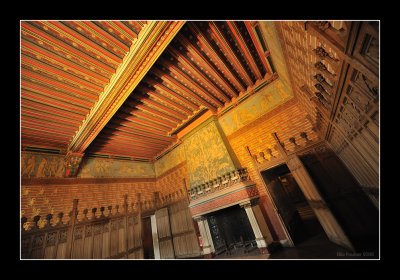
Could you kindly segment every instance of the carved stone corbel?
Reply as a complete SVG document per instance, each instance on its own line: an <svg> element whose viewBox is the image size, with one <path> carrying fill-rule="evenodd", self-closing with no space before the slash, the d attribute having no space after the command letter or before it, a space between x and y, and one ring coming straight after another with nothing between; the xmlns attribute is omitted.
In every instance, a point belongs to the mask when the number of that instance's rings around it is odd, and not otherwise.
<svg viewBox="0 0 400 280"><path fill-rule="evenodd" d="M84 155L83 153L80 153L68 152L65 158L65 172L64 176L67 177L76 177L77 174L79 169L80 164Z"/></svg>

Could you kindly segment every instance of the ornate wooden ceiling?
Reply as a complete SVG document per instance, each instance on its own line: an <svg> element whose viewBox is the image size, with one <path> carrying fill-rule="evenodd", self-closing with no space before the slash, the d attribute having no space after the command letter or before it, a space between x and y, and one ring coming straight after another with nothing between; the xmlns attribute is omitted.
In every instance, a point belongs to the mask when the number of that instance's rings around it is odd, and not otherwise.
<svg viewBox="0 0 400 280"><path fill-rule="evenodd" d="M22 146L36 146L66 150L73 136L99 97L134 42L146 21L127 21L123 22L109 21L22 21L21 26L21 138Z"/></svg>
<svg viewBox="0 0 400 280"><path fill-rule="evenodd" d="M95 135L80 148L79 152L91 153L126 156L133 158L152 159L177 141L173 133L177 129L189 121L202 110L210 110L217 114L226 106L250 90L253 86L270 77L271 71L267 57L251 22L219 22L187 22L180 30L162 54L97 136ZM66 22L22 22L21 59L21 121L22 145L62 149L71 148L71 139L79 134L78 130L103 91L129 51L146 22L107 22L70 21Z"/></svg>

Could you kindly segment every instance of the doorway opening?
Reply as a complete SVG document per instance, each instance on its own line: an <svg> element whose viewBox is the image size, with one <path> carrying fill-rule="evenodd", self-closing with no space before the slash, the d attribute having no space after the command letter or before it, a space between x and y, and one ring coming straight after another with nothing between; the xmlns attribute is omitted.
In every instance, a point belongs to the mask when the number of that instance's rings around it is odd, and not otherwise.
<svg viewBox="0 0 400 280"><path fill-rule="evenodd" d="M260 172L270 193L289 235L293 242L296 246L312 239L320 238L328 240L324 230L320 224L315 214L286 164L283 164L274 168Z"/></svg>
<svg viewBox="0 0 400 280"><path fill-rule="evenodd" d="M152 234L151 221L150 216L142 218L143 224L142 222L143 228L143 249L144 259L153 259L155 258L154 253L153 241Z"/></svg>
<svg viewBox="0 0 400 280"><path fill-rule="evenodd" d="M249 220L245 211L245 210L238 205L235 205L230 207L211 213L206 216L213 242L216 255L243 255L252 252L257 249L257 244L255 240L255 236Z"/></svg>

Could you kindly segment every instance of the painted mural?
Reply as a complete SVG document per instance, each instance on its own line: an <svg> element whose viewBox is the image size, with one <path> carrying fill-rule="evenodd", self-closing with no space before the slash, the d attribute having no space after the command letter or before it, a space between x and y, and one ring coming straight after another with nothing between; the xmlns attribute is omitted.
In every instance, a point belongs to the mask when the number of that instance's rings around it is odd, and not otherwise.
<svg viewBox="0 0 400 280"><path fill-rule="evenodd" d="M184 149L183 145L180 145L165 155L154 163L155 172L157 177L161 175L172 168L186 160L185 155Z"/></svg>
<svg viewBox="0 0 400 280"><path fill-rule="evenodd" d="M21 178L43 178L56 177L60 178L63 177L65 168L64 163L64 155L46 155L38 153L22 152L21 155Z"/></svg>
<svg viewBox="0 0 400 280"><path fill-rule="evenodd" d="M242 103L219 118L219 122L224 132L227 136L249 123L255 120L293 97L293 92L287 90L281 80L278 79L265 87Z"/></svg>
<svg viewBox="0 0 400 280"><path fill-rule="evenodd" d="M154 167L152 163L141 162L131 161L125 161L112 159L92 158L85 158L81 164L80 170L77 177L84 178L105 178L103 177L111 178L144 178L155 177Z"/></svg>
<svg viewBox="0 0 400 280"><path fill-rule="evenodd" d="M190 185L192 186L200 184L215 178L225 173L235 169L234 165L227 150L215 123L211 122L184 140L185 153L190 177Z"/></svg>

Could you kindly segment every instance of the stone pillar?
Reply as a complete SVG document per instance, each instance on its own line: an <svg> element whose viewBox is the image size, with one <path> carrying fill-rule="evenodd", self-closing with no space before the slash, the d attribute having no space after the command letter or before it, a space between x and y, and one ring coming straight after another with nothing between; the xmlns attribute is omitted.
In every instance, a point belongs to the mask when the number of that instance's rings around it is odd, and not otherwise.
<svg viewBox="0 0 400 280"><path fill-rule="evenodd" d="M207 232L208 224L206 229L206 219L203 217L201 216L196 218L195 219L198 224L198 225L202 239L203 245L203 254L205 258L211 258L212 256L212 250L213 246L211 246L212 242L211 235L210 236ZM211 244L209 238L209 236L211 240Z"/></svg>
<svg viewBox="0 0 400 280"><path fill-rule="evenodd" d="M212 238L210 230L208 223L208 221L205 217L204 221L204 225L206 230L207 237L211 247L211 252L213 253L215 252L215 248L214 247Z"/></svg>
<svg viewBox="0 0 400 280"><path fill-rule="evenodd" d="M155 215L151 215L151 221L152 237L153 241L154 255L155 259L160 259L160 252L158 238L157 224L156 220L156 216Z"/></svg>
<svg viewBox="0 0 400 280"><path fill-rule="evenodd" d="M240 206L244 208L248 217L256 239L257 246L262 254L268 254L269 252L267 248L267 242L263 236L262 233L252 209L250 201L246 201L248 202L241 203Z"/></svg>

